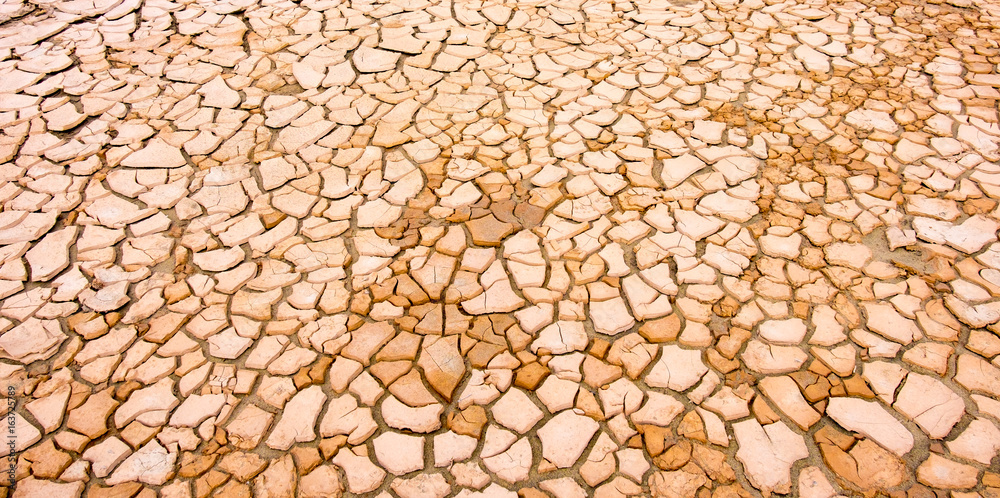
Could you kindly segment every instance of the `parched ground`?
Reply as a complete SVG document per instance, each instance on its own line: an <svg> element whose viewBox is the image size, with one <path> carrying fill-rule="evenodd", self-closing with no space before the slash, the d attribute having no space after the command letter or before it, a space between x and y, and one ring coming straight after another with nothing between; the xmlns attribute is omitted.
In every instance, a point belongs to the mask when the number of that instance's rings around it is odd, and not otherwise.
<svg viewBox="0 0 1000 498"><path fill-rule="evenodd" d="M557 497L940 496L1000 497L1000 208L1000 5L991 0L829 2L693 0L491 2L323 0L5 0L0 6L0 384L8 406L0 448L4 497Z"/></svg>

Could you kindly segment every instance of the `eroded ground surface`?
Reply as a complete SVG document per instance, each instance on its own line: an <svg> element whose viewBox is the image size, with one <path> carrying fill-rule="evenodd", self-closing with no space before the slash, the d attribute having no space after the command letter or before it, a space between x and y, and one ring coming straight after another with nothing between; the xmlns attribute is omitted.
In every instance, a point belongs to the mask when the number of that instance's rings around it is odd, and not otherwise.
<svg viewBox="0 0 1000 498"><path fill-rule="evenodd" d="M427 1L76 0L22 3L7 0L0 29L0 245L0 387L13 407L0 456L12 456L13 497L366 496L430 497L801 496L1000 496L996 457L1000 444L1000 268L999 7L986 1L912 2L557 1L514 3Z"/></svg>

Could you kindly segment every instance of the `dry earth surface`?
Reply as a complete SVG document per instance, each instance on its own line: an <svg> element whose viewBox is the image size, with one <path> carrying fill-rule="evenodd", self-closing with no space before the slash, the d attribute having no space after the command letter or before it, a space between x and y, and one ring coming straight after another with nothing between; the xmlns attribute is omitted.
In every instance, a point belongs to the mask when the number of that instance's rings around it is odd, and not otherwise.
<svg viewBox="0 0 1000 498"><path fill-rule="evenodd" d="M0 390L10 405L0 456L9 463L0 497L555 497L940 496L1000 497L1000 242L1000 123L1000 5L990 1L567 0L515 3L436 0L5 0L0 8Z"/></svg>

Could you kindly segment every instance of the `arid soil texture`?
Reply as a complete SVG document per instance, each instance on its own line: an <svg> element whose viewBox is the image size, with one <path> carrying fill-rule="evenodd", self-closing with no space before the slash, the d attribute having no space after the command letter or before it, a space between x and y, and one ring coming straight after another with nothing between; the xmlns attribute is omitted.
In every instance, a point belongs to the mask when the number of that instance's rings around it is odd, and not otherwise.
<svg viewBox="0 0 1000 498"><path fill-rule="evenodd" d="M6 398L2 497L555 497L998 497L1000 434L1000 126L1000 5L996 1L548 0L521 3L435 0L6 0L0 6L0 391Z"/></svg>

